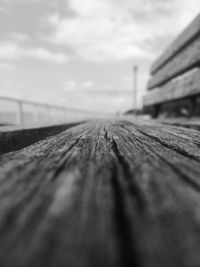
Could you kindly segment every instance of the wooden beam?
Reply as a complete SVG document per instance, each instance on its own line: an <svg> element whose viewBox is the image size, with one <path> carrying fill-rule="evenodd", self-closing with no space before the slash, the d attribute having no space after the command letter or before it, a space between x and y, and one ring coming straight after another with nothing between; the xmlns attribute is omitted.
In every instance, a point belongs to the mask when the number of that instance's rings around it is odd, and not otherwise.
<svg viewBox="0 0 200 267"><path fill-rule="evenodd" d="M195 67L196 66L200 66L200 36L196 39L180 53L178 54L173 58L165 65L159 69L149 82L148 87L149 90L161 85L173 78L184 73L185 72Z"/></svg>
<svg viewBox="0 0 200 267"><path fill-rule="evenodd" d="M112 120L89 122L72 128L58 135L42 141L22 150L4 155L0 157L0 267L45 267L50 266L59 267L154 267L190 267L199 266L200 258L199 248L200 244L200 221L199 217L200 203L200 136L198 131L157 124L153 124L151 120L147 126L140 119L139 123L127 121Z"/></svg>
<svg viewBox="0 0 200 267"><path fill-rule="evenodd" d="M185 30L178 36L175 40L154 63L151 68L151 74L155 74L158 70L160 68L168 61L178 53L186 46L195 38L199 35L200 31L200 13Z"/></svg>

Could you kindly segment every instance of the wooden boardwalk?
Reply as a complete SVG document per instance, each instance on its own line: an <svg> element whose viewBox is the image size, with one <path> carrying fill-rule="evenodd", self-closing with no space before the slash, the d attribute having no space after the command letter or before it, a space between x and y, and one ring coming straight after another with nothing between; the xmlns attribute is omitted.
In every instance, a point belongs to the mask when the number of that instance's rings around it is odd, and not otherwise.
<svg viewBox="0 0 200 267"><path fill-rule="evenodd" d="M200 265L200 135L198 131L169 125L151 124L117 120L98 121L84 123L18 151L5 154L0 156L0 267L162 267L196 267Z"/></svg>

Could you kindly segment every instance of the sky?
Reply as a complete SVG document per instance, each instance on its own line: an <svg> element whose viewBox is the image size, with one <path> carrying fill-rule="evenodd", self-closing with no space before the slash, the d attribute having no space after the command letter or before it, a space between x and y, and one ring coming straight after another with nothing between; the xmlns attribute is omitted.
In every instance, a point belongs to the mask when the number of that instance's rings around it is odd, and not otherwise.
<svg viewBox="0 0 200 267"><path fill-rule="evenodd" d="M0 0L0 94L29 100L54 104L74 108L112 113L125 111L133 107L133 66L138 64L138 86L137 103L138 107L142 106L142 99L146 89L146 85L149 78L149 68L154 61L174 39L194 18L200 11L200 0L194 0L68 0Z"/></svg>

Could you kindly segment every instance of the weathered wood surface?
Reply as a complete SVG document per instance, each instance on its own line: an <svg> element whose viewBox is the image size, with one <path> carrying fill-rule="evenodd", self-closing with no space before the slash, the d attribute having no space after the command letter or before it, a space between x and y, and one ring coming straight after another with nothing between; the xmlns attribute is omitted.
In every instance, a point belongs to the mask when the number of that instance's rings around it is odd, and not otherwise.
<svg viewBox="0 0 200 267"><path fill-rule="evenodd" d="M175 80L172 80L160 87L156 88L153 90L147 92L143 99L143 102L144 106L148 106L156 104L165 103L173 100L177 100L183 98L200 94L200 69L194 69L196 70L189 73L188 73L179 79Z"/></svg>
<svg viewBox="0 0 200 267"><path fill-rule="evenodd" d="M196 267L200 265L200 136L198 131L165 125L117 120L109 121L92 121L72 128L55 136L48 138L22 150L2 155L0 161L0 267L42 267L46 266L61 267L135 267Z"/></svg>
<svg viewBox="0 0 200 267"><path fill-rule="evenodd" d="M178 53L193 40L200 34L200 13L185 30L178 36L175 40L165 51L155 62L152 66L151 69L151 74L155 74L157 70L163 66L165 64Z"/></svg>
<svg viewBox="0 0 200 267"><path fill-rule="evenodd" d="M179 75L180 75L189 70L200 65L200 35L199 37L186 47L178 54L174 57L162 67L153 75L151 80L149 81L148 88L150 90L162 84Z"/></svg>
<svg viewBox="0 0 200 267"><path fill-rule="evenodd" d="M162 124L169 125L177 126L191 129L200 130L200 121L198 117L190 119L182 118L166 118L158 119L157 121Z"/></svg>
<svg viewBox="0 0 200 267"><path fill-rule="evenodd" d="M49 125L43 126L45 125L27 126L8 126L0 127L0 155L9 152L18 150L34 143L41 140L59 133L63 131L80 123L76 122L78 123L73 123L54 125Z"/></svg>

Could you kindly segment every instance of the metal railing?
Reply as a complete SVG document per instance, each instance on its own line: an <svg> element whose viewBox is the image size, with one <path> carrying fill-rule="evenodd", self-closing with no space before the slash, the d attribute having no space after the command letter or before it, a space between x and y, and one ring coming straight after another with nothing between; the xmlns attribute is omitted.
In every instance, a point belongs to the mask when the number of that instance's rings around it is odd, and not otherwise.
<svg viewBox="0 0 200 267"><path fill-rule="evenodd" d="M45 123L43 122L50 123L54 123L74 121L84 119L95 117L101 117L107 115L104 113L96 112L88 110L86 110L71 108L64 107L57 105L53 105L44 103L40 103L33 101L19 99L10 97L0 96L0 101L8 102L17 105L17 110L12 113L16 115L16 124L24 124ZM9 120L4 116L2 114L2 112L0 109L0 115L2 115L0 119L0 123L9 123ZM29 107L31 107L35 109L36 110L28 113L26 109L28 105ZM43 111L44 112L38 112L42 107ZM4 115L8 113L4 112ZM32 117L32 119L29 118Z"/></svg>

